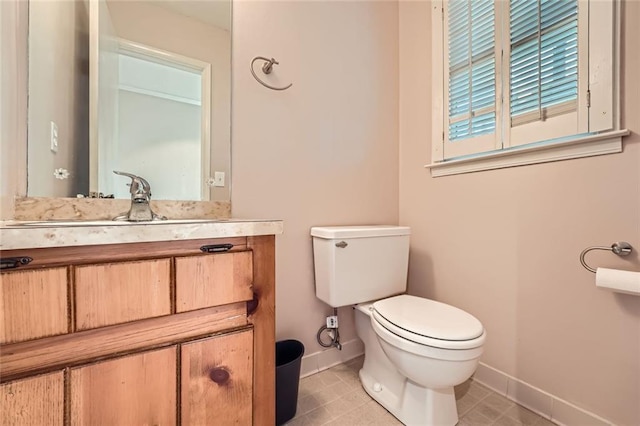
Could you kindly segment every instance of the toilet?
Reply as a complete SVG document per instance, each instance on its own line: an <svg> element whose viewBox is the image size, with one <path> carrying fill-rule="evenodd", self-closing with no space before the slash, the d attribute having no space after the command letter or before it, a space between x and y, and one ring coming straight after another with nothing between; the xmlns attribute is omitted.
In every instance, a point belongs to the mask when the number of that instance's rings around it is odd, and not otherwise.
<svg viewBox="0 0 640 426"><path fill-rule="evenodd" d="M480 321L465 311L443 303L406 294L409 250L410 228L399 226L333 226L311 228L314 258L316 297L333 307L354 305L357 336L363 341L365 350L364 364L359 374L362 385L368 394L403 423L407 425L455 425L458 421L454 391L453 387L467 380L475 370L483 350L486 333Z"/></svg>

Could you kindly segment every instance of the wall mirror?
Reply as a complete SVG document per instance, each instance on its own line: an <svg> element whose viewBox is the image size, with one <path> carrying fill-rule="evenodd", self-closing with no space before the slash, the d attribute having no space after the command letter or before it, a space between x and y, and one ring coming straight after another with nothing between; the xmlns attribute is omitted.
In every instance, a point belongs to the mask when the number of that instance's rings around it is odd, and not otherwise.
<svg viewBox="0 0 640 426"><path fill-rule="evenodd" d="M78 195L129 198L128 179L114 174L113 169L143 176L150 182L154 200L230 200L231 28L231 0L30 0L29 12L28 197L74 197Z"/></svg>

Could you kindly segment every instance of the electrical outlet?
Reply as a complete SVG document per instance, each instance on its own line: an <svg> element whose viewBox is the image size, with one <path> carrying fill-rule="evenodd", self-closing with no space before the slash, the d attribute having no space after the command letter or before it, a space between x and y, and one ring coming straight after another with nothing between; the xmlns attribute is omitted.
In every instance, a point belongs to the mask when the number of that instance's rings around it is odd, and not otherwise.
<svg viewBox="0 0 640 426"><path fill-rule="evenodd" d="M338 317L336 316L330 316L326 318L326 324L327 328L338 328Z"/></svg>
<svg viewBox="0 0 640 426"><path fill-rule="evenodd" d="M56 123L52 121L50 123L50 149L53 153L57 153L59 144L58 139L58 127Z"/></svg>
<svg viewBox="0 0 640 426"><path fill-rule="evenodd" d="M214 174L214 187L224 187L225 185L225 173L216 171Z"/></svg>

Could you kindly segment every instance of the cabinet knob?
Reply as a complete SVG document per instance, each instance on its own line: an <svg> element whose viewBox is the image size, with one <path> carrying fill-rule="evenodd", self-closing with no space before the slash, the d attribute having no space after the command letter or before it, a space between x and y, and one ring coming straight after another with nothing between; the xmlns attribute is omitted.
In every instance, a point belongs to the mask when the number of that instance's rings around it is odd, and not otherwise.
<svg viewBox="0 0 640 426"><path fill-rule="evenodd" d="M209 376L211 380L219 385L223 385L224 384L229 380L230 376L229 372L226 369L222 368L215 368L210 371Z"/></svg>

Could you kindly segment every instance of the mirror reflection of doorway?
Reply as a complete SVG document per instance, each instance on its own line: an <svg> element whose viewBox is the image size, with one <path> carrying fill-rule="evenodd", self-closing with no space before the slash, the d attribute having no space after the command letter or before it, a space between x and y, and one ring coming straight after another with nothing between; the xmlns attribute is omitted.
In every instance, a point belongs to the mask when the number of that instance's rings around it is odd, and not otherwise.
<svg viewBox="0 0 640 426"><path fill-rule="evenodd" d="M109 149L102 149L104 144L100 143L100 169L125 171L142 176L152 184L152 191L154 199L209 200L209 187L205 184L209 174L210 155L209 150L209 105L210 65L139 44L120 40L116 57L117 63L117 83L111 92L115 129L114 140ZM128 198L129 194L125 180L113 174L103 186L118 198Z"/></svg>

